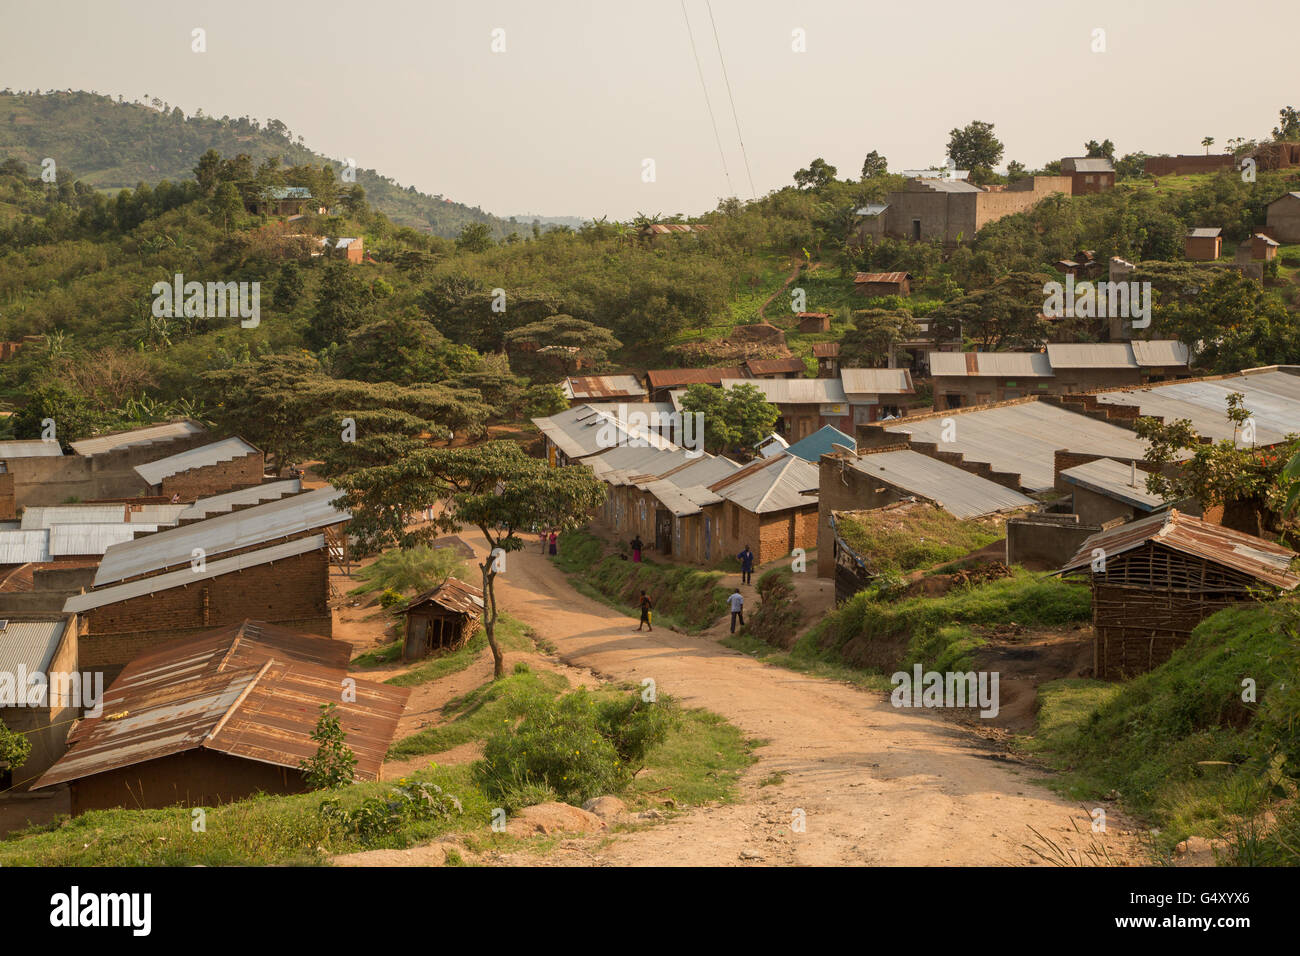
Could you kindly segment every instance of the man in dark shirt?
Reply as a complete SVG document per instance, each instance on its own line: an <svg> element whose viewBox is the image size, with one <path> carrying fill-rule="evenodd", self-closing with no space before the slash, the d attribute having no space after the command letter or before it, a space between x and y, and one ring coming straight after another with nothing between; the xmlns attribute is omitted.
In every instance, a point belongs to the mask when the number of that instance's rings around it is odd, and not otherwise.
<svg viewBox="0 0 1300 956"><path fill-rule="evenodd" d="M637 629L639 632L644 624L652 632L651 616L652 604L645 590L642 590L639 601L640 615L640 622Z"/></svg>
<svg viewBox="0 0 1300 956"><path fill-rule="evenodd" d="M754 560L754 555L748 544L747 544L742 552L736 555L741 564L742 583L748 584L751 583Z"/></svg>

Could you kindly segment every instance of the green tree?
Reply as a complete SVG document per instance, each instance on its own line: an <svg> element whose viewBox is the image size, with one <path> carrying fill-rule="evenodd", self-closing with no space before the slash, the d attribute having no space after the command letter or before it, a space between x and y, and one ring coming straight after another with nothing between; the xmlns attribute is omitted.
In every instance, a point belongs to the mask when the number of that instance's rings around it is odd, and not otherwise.
<svg viewBox="0 0 1300 956"><path fill-rule="evenodd" d="M1210 147L1214 144L1215 140L1214 137L1207 136L1202 139L1201 144L1206 150L1206 154L1209 155Z"/></svg>
<svg viewBox="0 0 1300 956"><path fill-rule="evenodd" d="M318 743L318 749L313 757L301 760L299 766L305 773L307 784L313 790L340 789L353 783L357 759L354 753L346 744L346 734L334 712L338 705L331 703L321 705L319 718L310 738Z"/></svg>
<svg viewBox="0 0 1300 956"><path fill-rule="evenodd" d="M852 316L854 325L843 337L841 345L841 364L847 367L882 367L887 363L890 347L914 338L919 334L919 330L910 312L903 309L869 309L854 312Z"/></svg>
<svg viewBox="0 0 1300 956"><path fill-rule="evenodd" d="M305 338L312 348L321 349L334 342L342 343L350 333L365 322L374 300L369 287L356 275L356 271L347 263L335 260L325 266L314 309Z"/></svg>
<svg viewBox="0 0 1300 956"><path fill-rule="evenodd" d="M1300 112L1293 107L1287 106L1279 110L1279 126L1273 129L1273 138L1277 141L1293 141L1300 140Z"/></svg>
<svg viewBox="0 0 1300 956"><path fill-rule="evenodd" d="M456 247L458 251L473 253L485 252L493 247L492 233L491 229L487 224L479 222L465 224L456 240Z"/></svg>
<svg viewBox="0 0 1300 956"><path fill-rule="evenodd" d="M605 364L610 353L621 347L622 343L608 330L590 322L567 315L558 314L513 329L505 334L505 343L510 344L525 342L535 342L539 348L551 346L579 349L569 360L574 365L580 357L590 366L599 367Z"/></svg>
<svg viewBox="0 0 1300 956"><path fill-rule="evenodd" d="M874 176L886 174L888 171L887 158L873 150L866 155L862 168L861 179L867 179Z"/></svg>
<svg viewBox="0 0 1300 956"><path fill-rule="evenodd" d="M1092 158L1105 158L1113 162L1115 158L1115 147L1113 142L1109 138L1099 142L1095 140L1090 140L1085 144L1086 156Z"/></svg>
<svg viewBox="0 0 1300 956"><path fill-rule="evenodd" d="M87 397L55 380L38 386L28 395L26 403L13 416L14 435L22 439L45 438L47 420L53 421L54 435L66 451L73 442L90 436L98 422Z"/></svg>
<svg viewBox="0 0 1300 956"><path fill-rule="evenodd" d="M433 547L427 544L418 544L409 548L397 548L383 553L373 562L353 575L362 584L351 591L351 595L361 595L378 591L391 590L404 595L423 592L439 586L451 577L468 578L468 567L456 550L449 547Z"/></svg>
<svg viewBox="0 0 1300 956"><path fill-rule="evenodd" d="M427 540L439 531L454 532L466 526L478 528L489 549L480 564L485 603L484 628L493 654L495 678L504 676L504 656L494 633L498 615L494 583L508 554L525 547L521 534L547 528L562 532L582 527L605 499L606 487L583 465L550 468L545 461L527 456L515 441L494 441L472 447L427 449L395 462L349 474L338 483L348 491L345 500L354 517L349 530L373 547L394 544L405 547ZM417 528L407 527L407 516L442 498L447 505L432 524Z"/></svg>
<svg viewBox="0 0 1300 956"><path fill-rule="evenodd" d="M681 399L683 413L701 413L703 417L705 450L714 453L720 453L733 448L748 450L771 433L780 415L779 409L766 401L764 393L754 385L745 383L727 389L698 383L688 386Z"/></svg>
<svg viewBox="0 0 1300 956"><path fill-rule="evenodd" d="M1159 296L1153 311L1154 321L1163 334L1175 337L1194 351L1196 364L1212 374L1224 374L1248 368L1293 362L1300 353L1300 318L1254 281L1233 270L1222 270L1207 284L1189 286L1182 295Z"/></svg>
<svg viewBox="0 0 1300 956"><path fill-rule="evenodd" d="M935 335L950 339L959 334L983 351L1038 349L1046 339L1047 325L1041 317L1044 299L1043 287L1049 278L1041 273L1008 273L989 287L942 304L932 315L931 328Z"/></svg>
<svg viewBox="0 0 1300 956"><path fill-rule="evenodd" d="M20 768L30 755L31 749L31 743L26 735L10 730L0 719L0 768L4 768L12 772Z"/></svg>
<svg viewBox="0 0 1300 956"><path fill-rule="evenodd" d="M990 172L1000 161L1003 154L1003 145L994 134L994 125L983 121L973 121L963 128L954 128L950 133L947 155L958 168L974 171L978 169Z"/></svg>
<svg viewBox="0 0 1300 956"><path fill-rule="evenodd" d="M808 167L795 172L794 179L797 186L802 189L816 189L827 185L835 180L837 172L836 167L830 165L823 159L819 157L813 160Z"/></svg>

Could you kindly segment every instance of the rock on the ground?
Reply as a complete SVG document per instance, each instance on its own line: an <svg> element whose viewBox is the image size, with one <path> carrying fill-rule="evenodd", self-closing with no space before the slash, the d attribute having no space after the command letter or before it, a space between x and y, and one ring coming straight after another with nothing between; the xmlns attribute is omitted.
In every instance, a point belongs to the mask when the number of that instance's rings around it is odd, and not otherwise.
<svg viewBox="0 0 1300 956"><path fill-rule="evenodd" d="M539 833L546 835L561 832L587 832L605 829L607 825L599 816L586 810L560 802L548 802L524 808L512 817L507 824L507 832L517 836L525 836Z"/></svg>
<svg viewBox="0 0 1300 956"><path fill-rule="evenodd" d="M605 820L616 818L627 812L626 804L620 799L611 795L605 795L590 799L584 803L582 809L595 815Z"/></svg>

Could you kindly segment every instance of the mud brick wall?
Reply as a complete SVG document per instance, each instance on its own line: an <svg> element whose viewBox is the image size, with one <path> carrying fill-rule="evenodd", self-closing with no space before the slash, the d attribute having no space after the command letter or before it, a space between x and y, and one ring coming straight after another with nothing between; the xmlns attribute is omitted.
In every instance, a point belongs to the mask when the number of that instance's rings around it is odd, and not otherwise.
<svg viewBox="0 0 1300 956"><path fill-rule="evenodd" d="M167 497L178 495L183 500L220 494L262 484L264 472L264 456L262 451L225 462L189 469L163 479L160 492Z"/></svg>

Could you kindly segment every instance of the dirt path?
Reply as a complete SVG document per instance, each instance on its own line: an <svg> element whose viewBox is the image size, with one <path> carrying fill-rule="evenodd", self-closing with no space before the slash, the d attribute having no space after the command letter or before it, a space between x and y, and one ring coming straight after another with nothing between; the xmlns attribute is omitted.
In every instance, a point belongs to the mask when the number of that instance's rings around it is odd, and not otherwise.
<svg viewBox="0 0 1300 956"><path fill-rule="evenodd" d="M620 835L603 847L596 839L569 840L548 856L505 854L496 860L516 864L692 865L783 864L971 865L1044 862L1024 844L1042 845L1030 828L1075 851L1103 844L1114 863L1135 859L1135 838L1120 832L1119 816L1108 806L1109 834L1093 835L1087 811L1030 782L1043 772L1005 759L976 735L923 711L895 709L878 695L760 663L719 644L713 635L693 637L662 629L637 634L633 620L575 592L547 558L527 551L510 555L508 572L496 580L498 603L555 645L562 659L608 678L638 682L647 677L685 704L719 712L749 736L767 741L758 751L759 761L742 778L740 802L729 806L697 809L662 825ZM806 815L806 832L792 833L791 823L797 809ZM763 787L758 783L778 772L785 774L782 784ZM483 554L482 536L466 533L465 539Z"/></svg>

